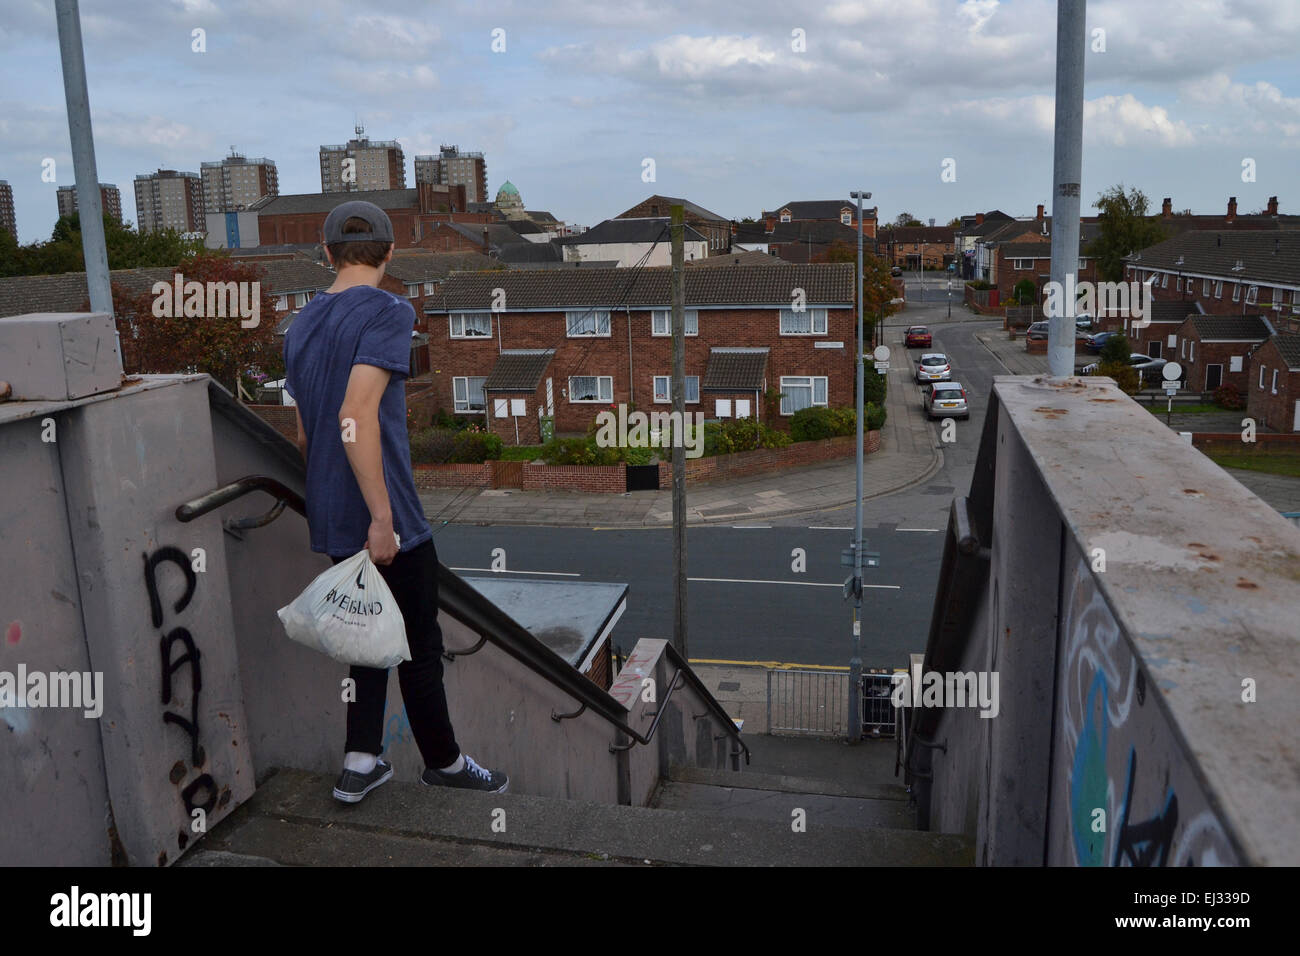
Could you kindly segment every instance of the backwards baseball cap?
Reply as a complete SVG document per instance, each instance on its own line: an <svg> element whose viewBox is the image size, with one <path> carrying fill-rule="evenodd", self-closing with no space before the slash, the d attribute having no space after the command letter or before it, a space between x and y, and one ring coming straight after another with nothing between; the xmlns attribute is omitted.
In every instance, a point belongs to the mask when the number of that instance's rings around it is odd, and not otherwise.
<svg viewBox="0 0 1300 956"><path fill-rule="evenodd" d="M342 203L331 211L325 221L323 228L323 240L326 245L343 242L365 241L394 242L394 235L391 221L384 211L370 202L356 200ZM344 234L342 230L345 223L353 216L364 220L370 225L370 231Z"/></svg>

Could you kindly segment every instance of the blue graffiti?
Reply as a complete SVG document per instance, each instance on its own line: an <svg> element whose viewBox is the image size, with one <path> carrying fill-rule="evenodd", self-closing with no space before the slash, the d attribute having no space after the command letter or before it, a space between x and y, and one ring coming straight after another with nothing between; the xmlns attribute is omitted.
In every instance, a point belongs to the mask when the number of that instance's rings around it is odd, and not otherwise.
<svg viewBox="0 0 1300 956"><path fill-rule="evenodd" d="M1107 684L1100 670L1095 676L1088 693L1084 721L1077 744L1070 781L1070 793L1073 839L1077 863L1087 866L1104 866L1105 833L1094 831L1094 813L1098 809L1106 810L1108 782L1106 766L1109 726L1107 715Z"/></svg>
<svg viewBox="0 0 1300 956"><path fill-rule="evenodd" d="M386 722L384 738L381 747L382 752L389 753L389 748L392 744L409 739L411 729L404 705L399 712L390 716Z"/></svg>

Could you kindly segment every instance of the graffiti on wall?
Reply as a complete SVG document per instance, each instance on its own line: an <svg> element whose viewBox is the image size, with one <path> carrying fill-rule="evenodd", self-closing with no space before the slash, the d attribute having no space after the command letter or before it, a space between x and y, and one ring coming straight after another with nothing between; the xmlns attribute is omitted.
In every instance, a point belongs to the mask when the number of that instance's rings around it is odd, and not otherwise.
<svg viewBox="0 0 1300 956"><path fill-rule="evenodd" d="M1095 866L1228 865L1239 862L1220 820L1209 808L1174 732L1150 697L1143 672L1104 599L1082 551L1067 572L1063 608L1063 645L1060 657L1059 708L1052 805L1069 809L1053 812L1053 832L1049 837L1053 863Z"/></svg>

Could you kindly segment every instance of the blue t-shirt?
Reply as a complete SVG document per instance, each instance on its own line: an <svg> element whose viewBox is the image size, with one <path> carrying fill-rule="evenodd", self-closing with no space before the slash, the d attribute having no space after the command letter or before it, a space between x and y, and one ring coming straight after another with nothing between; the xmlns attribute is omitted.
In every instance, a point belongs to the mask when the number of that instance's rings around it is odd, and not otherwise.
<svg viewBox="0 0 1300 956"><path fill-rule="evenodd" d="M320 293L298 312L284 338L285 389L297 404L307 438L306 503L312 550L335 556L352 556L366 545L371 516L345 452L338 418L353 364L373 365L393 373L380 401L378 412L383 472L401 551L407 551L433 537L415 489L411 468L405 391L415 314L408 300L371 286L356 286L334 294Z"/></svg>

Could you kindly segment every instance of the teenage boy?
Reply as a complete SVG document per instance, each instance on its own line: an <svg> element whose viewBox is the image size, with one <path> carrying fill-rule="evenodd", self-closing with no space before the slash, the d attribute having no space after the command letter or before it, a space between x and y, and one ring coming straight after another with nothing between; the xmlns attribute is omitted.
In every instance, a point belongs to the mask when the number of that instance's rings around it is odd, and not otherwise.
<svg viewBox="0 0 1300 956"><path fill-rule="evenodd" d="M496 792L507 790L508 776L482 767L461 752L454 735L443 684L443 638L438 622L437 553L414 486L410 462L404 380L407 375L415 313L408 300L377 288L395 248L392 222L379 207L364 201L348 201L335 208L324 221L323 238L326 255L338 274L332 286L302 307L285 336L286 389L297 405L298 444L306 462L306 504L312 551L327 553L336 564L365 547L391 591L404 619L411 660L399 664L399 683L412 731L426 766L421 779L426 784ZM338 800L354 804L393 776L392 766L381 757L388 670L352 666L356 700L348 703L344 765L333 794Z"/></svg>

